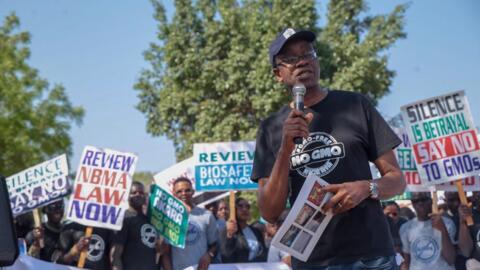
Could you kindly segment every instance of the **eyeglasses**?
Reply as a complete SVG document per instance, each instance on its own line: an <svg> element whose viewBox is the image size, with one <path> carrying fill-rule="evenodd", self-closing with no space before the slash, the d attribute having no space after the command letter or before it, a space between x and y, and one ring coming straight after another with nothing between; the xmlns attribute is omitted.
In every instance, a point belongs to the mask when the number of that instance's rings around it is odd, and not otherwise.
<svg viewBox="0 0 480 270"><path fill-rule="evenodd" d="M175 192L178 196L179 195L183 193L191 193L194 191L191 189L181 189L183 190L179 190Z"/></svg>
<svg viewBox="0 0 480 270"><path fill-rule="evenodd" d="M431 200L431 199L427 197L422 197L424 198L411 199L412 204L425 203L430 202Z"/></svg>
<svg viewBox="0 0 480 270"><path fill-rule="evenodd" d="M316 59L317 57L317 55L315 51L313 50L303 55L297 56L286 56L284 57L280 56L276 58L281 62L275 63L278 65L294 65L300 61L303 60L309 60Z"/></svg>

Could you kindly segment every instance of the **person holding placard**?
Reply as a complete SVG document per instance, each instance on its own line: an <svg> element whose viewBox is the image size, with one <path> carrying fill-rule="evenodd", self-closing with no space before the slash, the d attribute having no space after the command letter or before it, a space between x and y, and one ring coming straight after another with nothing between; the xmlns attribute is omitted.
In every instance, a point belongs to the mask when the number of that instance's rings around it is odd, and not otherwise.
<svg viewBox="0 0 480 270"><path fill-rule="evenodd" d="M186 237L185 248L181 248L169 246L164 256L164 260L168 265L169 269L184 269L188 267L196 265L198 270L206 270L217 255L218 235L218 231L214 215L206 209L197 207L193 201L194 190L192 184L188 178L184 177L178 177L173 183L173 195L184 203L189 213L188 220L188 231Z"/></svg>
<svg viewBox="0 0 480 270"><path fill-rule="evenodd" d="M455 270L454 266L456 254L454 245L456 240L454 240L456 229L454 223L448 218L443 216L439 213L432 213L432 200L429 192L420 192L412 194L411 202L417 214L417 217L403 224L400 229L400 235L402 242L402 248L405 262L402 265L402 270L422 270L426 269L445 270Z"/></svg>
<svg viewBox="0 0 480 270"><path fill-rule="evenodd" d="M466 264L464 268L468 270L480 269L480 215L479 211L480 203L480 196L479 192L473 192L472 201L473 210L470 205L461 204L459 205L456 217L458 221L458 248L460 254L467 258ZM468 217L472 219L474 223L471 227L467 225L467 221Z"/></svg>
<svg viewBox="0 0 480 270"><path fill-rule="evenodd" d="M28 255L46 261L54 262L59 258L55 256L55 252L58 248L58 240L63 226L61 222L64 212L64 204L63 200L60 200L43 207L43 212L47 215L48 221L43 224L41 228L35 228L27 234L26 239L25 238L28 248Z"/></svg>
<svg viewBox="0 0 480 270"><path fill-rule="evenodd" d="M141 182L133 181L129 195L129 208L125 213L122 229L113 233L112 246L110 253L112 266L112 270L128 270L132 269L139 270L149 270L159 268L156 262L157 244L158 237L156 229L149 223L147 216L143 212L143 207L146 202L146 196L144 186Z"/></svg>
<svg viewBox="0 0 480 270"><path fill-rule="evenodd" d="M264 120L260 124L257 134L255 154L251 179L259 184L258 203L262 217L271 223L275 222L285 208L288 198L293 206L308 175L312 172L331 184L321 190L335 194L324 206L324 212L332 209L335 215L317 243L306 263L292 257L292 265L294 269L317 269L321 267L336 266L348 269L358 264L371 266L386 265L385 269L395 269L395 254L387 223L383 214L379 199L386 199L403 193L406 185L393 151L401 142L382 117L368 98L360 94L346 91L329 90L320 86L320 67L317 52L314 47L316 37L313 32L288 28L278 34L270 45L269 54L273 73L277 81L281 83L290 91L296 86L306 89L304 96L305 113L296 109L290 104L284 106ZM382 176L373 180L368 161L375 163Z"/></svg>
<svg viewBox="0 0 480 270"><path fill-rule="evenodd" d="M469 256L470 256L470 252L462 252L462 248L464 251L466 246L470 246L472 242L469 230L467 223L462 221L464 216L472 216L472 212L467 205L463 205L461 204L458 192L449 192L445 192L445 197L446 205L448 210L445 214L445 216L451 219L454 223L457 230L455 235L456 247L458 251L455 261L455 270L466 270L466 262ZM478 220L478 217L475 217L475 220Z"/></svg>
<svg viewBox="0 0 480 270"><path fill-rule="evenodd" d="M253 226L247 223L251 217L250 210L250 203L245 199L240 197L235 200L236 216L236 220L227 220L226 230L221 232L221 248L222 262L229 263L265 262L267 258L267 249L264 242L264 236L262 232Z"/></svg>
<svg viewBox="0 0 480 270"><path fill-rule="evenodd" d="M93 232L90 238L84 237L86 227L78 223L72 222L64 226L59 239L59 246L61 254L62 254L57 262L61 264L76 266L78 263L80 251L81 252L85 250L87 253L85 264L85 268L93 270L104 270L111 269L108 253L110 246L111 239L113 231L106 229L97 227L93 228Z"/></svg>

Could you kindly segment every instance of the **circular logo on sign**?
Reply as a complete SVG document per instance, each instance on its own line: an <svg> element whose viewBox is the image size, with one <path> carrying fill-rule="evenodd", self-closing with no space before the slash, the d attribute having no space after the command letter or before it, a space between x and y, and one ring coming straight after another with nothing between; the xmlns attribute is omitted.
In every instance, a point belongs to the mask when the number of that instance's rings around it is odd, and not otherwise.
<svg viewBox="0 0 480 270"><path fill-rule="evenodd" d="M412 248L412 252L416 259L424 263L429 263L435 260L436 260L439 255L439 246L438 244L432 237L428 236L421 236L413 242Z"/></svg>
<svg viewBox="0 0 480 270"><path fill-rule="evenodd" d="M189 222L188 232L187 233L186 240L186 244L189 245L193 245L197 243L199 241L200 237L200 227L197 223L193 222Z"/></svg>
<svg viewBox="0 0 480 270"><path fill-rule="evenodd" d="M345 156L344 144L338 142L329 134L322 132L315 132L310 134L308 138L304 138L302 144L296 145L296 146L290 158L290 169L295 170L302 176L307 177L311 172L321 177L330 173L338 164L339 160Z"/></svg>
<svg viewBox="0 0 480 270"><path fill-rule="evenodd" d="M95 262L100 260L103 256L105 248L105 243L103 239L98 235L96 234L92 234L89 244L87 255L87 259L90 261Z"/></svg>
<svg viewBox="0 0 480 270"><path fill-rule="evenodd" d="M154 248L155 247L155 243L157 239L157 233L155 229L152 225L148 224L144 224L141 228L141 239L143 244L150 248Z"/></svg>

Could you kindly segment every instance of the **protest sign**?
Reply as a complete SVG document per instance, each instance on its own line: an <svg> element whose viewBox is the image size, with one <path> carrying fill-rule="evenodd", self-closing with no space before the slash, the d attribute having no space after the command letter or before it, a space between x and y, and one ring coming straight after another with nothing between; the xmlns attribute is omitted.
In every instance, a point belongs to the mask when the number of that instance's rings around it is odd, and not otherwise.
<svg viewBox="0 0 480 270"><path fill-rule="evenodd" d="M69 205L67 209L67 219L88 226L107 228L115 230L121 230L125 210L129 208L128 197L137 160L137 156L131 153L124 153L109 149L103 149L90 146L86 146L83 152L77 172L73 194L70 199Z"/></svg>
<svg viewBox="0 0 480 270"><path fill-rule="evenodd" d="M60 199L69 194L70 186L68 180L68 171L67 156L64 154L29 168L16 174L6 178L6 183L9 194L11 207L13 215L16 216L31 211L36 208L46 205Z"/></svg>
<svg viewBox="0 0 480 270"><path fill-rule="evenodd" d="M195 189L194 170L195 162L193 157L184 160L172 166L161 172L154 175L154 182L164 190L172 194L173 187L173 183L177 178L181 177L185 177L191 180L193 188Z"/></svg>
<svg viewBox="0 0 480 270"><path fill-rule="evenodd" d="M405 194L395 197L389 200L397 200L409 199L410 195L406 193L415 192L430 192L432 187L422 183L422 181L417 170L416 162L414 156L406 129L402 128L392 128L402 141L402 142L395 150L395 152L399 166L403 173L407 185ZM479 174L461 179L465 191L480 191L480 179ZM448 182L440 184L434 186L437 191L451 191L453 192L458 191L454 182ZM380 177L380 174L374 164L370 163L370 168L374 177Z"/></svg>
<svg viewBox="0 0 480 270"><path fill-rule="evenodd" d="M253 162L255 146L255 142L236 142L210 143L194 144L195 171L196 189L202 191L242 190L256 189L258 185L250 180Z"/></svg>
<svg viewBox="0 0 480 270"><path fill-rule="evenodd" d="M477 175L480 173L480 146L478 142L477 135L464 90L427 99L406 105L401 108L403 119L406 125L420 177L425 185L435 185Z"/></svg>
<svg viewBox="0 0 480 270"><path fill-rule="evenodd" d="M155 184L171 194L173 194L173 184L176 179L180 177L184 177L188 178L191 182L194 189L195 189L195 180L194 173L195 161L193 157L190 157L154 175ZM195 204L200 207L203 207L208 204L219 200L227 196L228 196L228 192L211 192L205 193L201 191L196 190L193 196Z"/></svg>
<svg viewBox="0 0 480 270"><path fill-rule="evenodd" d="M306 261L309 257L311 253L324 231L333 216L332 212L324 213L319 209L331 198L330 192L325 196L321 194L322 188L329 184L311 172L307 177L297 198L287 217L272 240L272 245L288 253L302 261Z"/></svg>
<svg viewBox="0 0 480 270"><path fill-rule="evenodd" d="M160 187L156 185L153 185L149 200L148 215L151 224L155 227L159 234L169 241L170 244L177 247L184 248L186 236L188 229L188 213L186 207L182 202Z"/></svg>

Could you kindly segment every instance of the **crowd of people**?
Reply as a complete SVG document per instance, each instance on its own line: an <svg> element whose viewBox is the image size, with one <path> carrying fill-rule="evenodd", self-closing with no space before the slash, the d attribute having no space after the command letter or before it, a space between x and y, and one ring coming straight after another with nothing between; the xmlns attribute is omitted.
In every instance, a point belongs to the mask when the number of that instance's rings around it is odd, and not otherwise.
<svg viewBox="0 0 480 270"><path fill-rule="evenodd" d="M148 193L141 182L133 181L128 200L129 208L125 213L122 229L118 232L101 228L94 228L91 237L85 237L85 226L72 222L66 222L63 218L65 209L63 200L54 202L42 208L45 221L40 228L34 228L30 212L15 219L17 237L24 240L28 255L42 260L60 264L76 266L82 251L86 251L85 269L109 269L117 270L124 269L146 270L155 269L183 269L194 265L199 269L208 269L209 264L228 263L271 262L283 262L290 265L290 255L270 245L271 240L287 215L286 211L274 225L259 221L249 224L251 219L250 202L242 197L237 198L235 204L236 219L228 220L229 214L228 204L223 200L212 203L203 208L196 206L193 202L194 189L188 178L180 177L173 182L173 195L184 203L189 213L189 224L184 248L170 246L166 240L157 234L157 230L150 224L146 214Z"/></svg>
<svg viewBox="0 0 480 270"><path fill-rule="evenodd" d="M432 199L430 193L424 192L412 193L411 204L415 211L411 211L409 207L401 207L393 201L383 202L384 213L390 226L391 235L397 254L397 262L402 270L407 269L415 270L419 269L462 270L466 269L471 270L480 269L480 192L473 192L472 196L468 197L468 205L460 203L458 192L445 192L444 203L438 205L439 211L435 213L432 210ZM470 216L473 220L474 225L468 226L467 220Z"/></svg>
<svg viewBox="0 0 480 270"><path fill-rule="evenodd" d="M184 249L170 246L149 222L146 213L147 193L142 183L133 182L129 197L129 208L126 212L122 228L119 232L95 227L91 237L84 237L85 226L75 223L67 223L63 222L64 210L64 201L57 201L42 208L47 220L40 228L33 228L33 223L28 214L16 218L17 237L25 240L29 255L43 260L66 265L77 265L80 252L87 251L86 269L182 269L195 265L200 269L208 269L209 264L228 263L271 262L282 262L291 266L291 256L270 244L279 227L288 215L288 210L284 211L276 223L251 222L251 202L239 196L235 202L236 218L229 220L229 205L223 200L209 204L203 209L193 203L194 190L189 179L180 177L173 184L173 194L185 203L189 212L189 226ZM458 269L480 269L480 198L480 192L473 192L468 205L461 204L457 192L445 192L445 204L440 204L438 213L432 213L432 200L429 192L412 193L411 205L414 210L407 206L400 207L395 201L384 201L382 205L397 255L397 263L401 269ZM467 217L473 218L474 226L467 226Z"/></svg>

